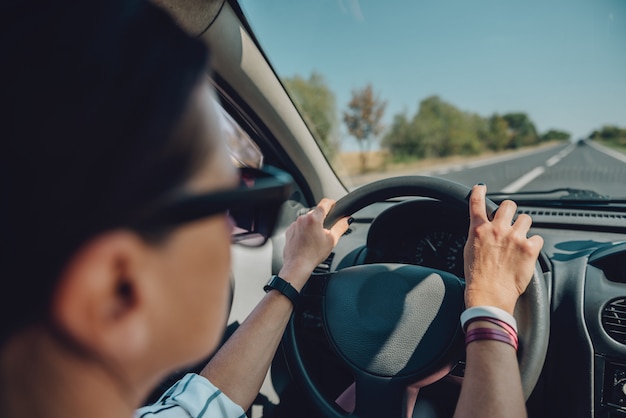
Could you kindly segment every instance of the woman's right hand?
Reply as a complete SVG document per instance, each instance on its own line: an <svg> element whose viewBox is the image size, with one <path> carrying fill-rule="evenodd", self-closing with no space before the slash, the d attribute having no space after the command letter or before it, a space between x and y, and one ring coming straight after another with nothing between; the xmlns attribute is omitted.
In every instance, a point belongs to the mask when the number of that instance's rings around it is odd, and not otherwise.
<svg viewBox="0 0 626 418"><path fill-rule="evenodd" d="M290 225L286 232L286 242L283 254L284 263L279 275L289 282L298 290L302 288L317 265L326 259L342 235L348 228L348 217L341 218L329 229L325 229L323 225L325 219L335 203L333 199L323 198L319 204L306 214L299 217Z"/></svg>
<svg viewBox="0 0 626 418"><path fill-rule="evenodd" d="M536 261L543 244L543 239L538 235L527 237L532 221L528 215L522 214L512 223L518 206L510 200L503 201L491 222L487 215L485 206L486 186L477 185L472 188L469 207L470 213L470 225L468 239L464 249L466 289L465 294L466 307L481 306L494 306L513 314L518 297L526 290L532 276Z"/></svg>

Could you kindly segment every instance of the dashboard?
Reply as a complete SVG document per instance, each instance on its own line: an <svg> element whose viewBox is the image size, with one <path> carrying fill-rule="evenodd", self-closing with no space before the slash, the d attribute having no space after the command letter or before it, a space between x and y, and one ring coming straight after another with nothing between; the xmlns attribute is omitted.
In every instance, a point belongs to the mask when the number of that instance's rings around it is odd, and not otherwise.
<svg viewBox="0 0 626 418"><path fill-rule="evenodd" d="M530 417L587 417L614 418L626 416L626 216L620 212L593 208L551 209L519 206L517 211L533 216L532 234L541 235L545 241L539 262L547 285L550 301L550 338L547 355L541 376L527 405ZM463 278L463 249L467 236L469 221L466 211L430 199L412 198L376 203L354 214L355 221L335 249L328 268L333 271L346 267L370 263L397 263L422 265L450 272Z"/></svg>
<svg viewBox="0 0 626 418"><path fill-rule="evenodd" d="M469 219L465 213L456 208L441 204L433 205L432 201L424 200L411 200L389 208L376 217L369 229L367 240L367 254L365 258L365 263L396 263L420 265L450 272L459 277L464 278L463 263L463 249L466 241L469 224Z"/></svg>

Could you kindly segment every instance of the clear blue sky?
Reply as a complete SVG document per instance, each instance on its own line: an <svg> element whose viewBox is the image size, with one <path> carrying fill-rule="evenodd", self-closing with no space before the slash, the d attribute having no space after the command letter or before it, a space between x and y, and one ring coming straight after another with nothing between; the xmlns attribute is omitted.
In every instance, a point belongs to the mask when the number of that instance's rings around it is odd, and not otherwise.
<svg viewBox="0 0 626 418"><path fill-rule="evenodd" d="M321 73L336 96L339 112L345 108L352 90L371 82L382 99L388 100L386 120L390 121L393 114L404 111L413 116L421 100L434 94L462 109L485 116L516 111L527 112L541 133L553 128L569 131L576 140L607 123L626 127L626 0L344 0L240 0L243 9L275 69L281 76L308 75L314 70ZM348 140L343 149L353 147Z"/></svg>

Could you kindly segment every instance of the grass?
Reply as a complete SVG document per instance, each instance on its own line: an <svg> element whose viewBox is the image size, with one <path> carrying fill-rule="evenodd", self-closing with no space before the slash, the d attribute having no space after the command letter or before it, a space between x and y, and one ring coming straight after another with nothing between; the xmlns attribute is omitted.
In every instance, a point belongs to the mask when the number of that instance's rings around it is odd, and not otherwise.
<svg viewBox="0 0 626 418"><path fill-rule="evenodd" d="M626 153L626 140L625 138L625 143L618 143L611 141L606 141L600 140L596 142L598 142L603 145L609 148L619 151L623 153Z"/></svg>
<svg viewBox="0 0 626 418"><path fill-rule="evenodd" d="M553 142L547 142L536 146L498 152L488 151L473 156L459 155L438 158L420 159L408 157L399 158L392 156L387 150L371 151L367 152L367 165L364 170L361 166L360 152L339 152L332 164L341 177L348 176L355 176L376 173L400 173L406 171L413 171L426 170L440 166L458 163L465 163L482 159L492 157L518 152L525 149L538 148L554 145L561 142L555 141Z"/></svg>

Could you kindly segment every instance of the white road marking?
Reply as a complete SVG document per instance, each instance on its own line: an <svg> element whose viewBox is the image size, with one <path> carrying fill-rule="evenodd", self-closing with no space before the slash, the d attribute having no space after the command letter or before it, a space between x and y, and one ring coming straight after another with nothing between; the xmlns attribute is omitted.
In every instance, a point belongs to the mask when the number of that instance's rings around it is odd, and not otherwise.
<svg viewBox="0 0 626 418"><path fill-rule="evenodd" d="M561 146L561 144L557 144L549 147L513 152L512 153L500 156L483 158L477 161L465 164L455 164L445 165L440 167L428 169L416 170L413 174L430 175L439 176L447 174L451 172L486 166L512 160L531 155L535 153L544 152L553 148Z"/></svg>
<svg viewBox="0 0 626 418"><path fill-rule="evenodd" d="M562 158L557 154L546 161L546 166L549 167L550 167L558 163Z"/></svg>
<svg viewBox="0 0 626 418"><path fill-rule="evenodd" d="M547 160L545 166L538 166L528 172L517 180L502 189L501 192L506 193L515 193L545 172L547 167L552 167L573 151L577 145L571 144L558 153Z"/></svg>
<svg viewBox="0 0 626 418"><path fill-rule="evenodd" d="M621 161L622 162L626 163L626 155L617 151L611 149L605 146L595 143L591 140L588 140L586 143L591 146L595 149L612 157Z"/></svg>
<svg viewBox="0 0 626 418"><path fill-rule="evenodd" d="M545 168L543 166L539 166L530 171L512 183L502 189L501 192L506 193L514 193L516 192L529 183L541 175L545 172Z"/></svg>
<svg viewBox="0 0 626 418"><path fill-rule="evenodd" d="M556 164L569 154L574 150L576 145L572 144L569 145L569 146L562 150L557 154L546 161L546 167L550 167Z"/></svg>

